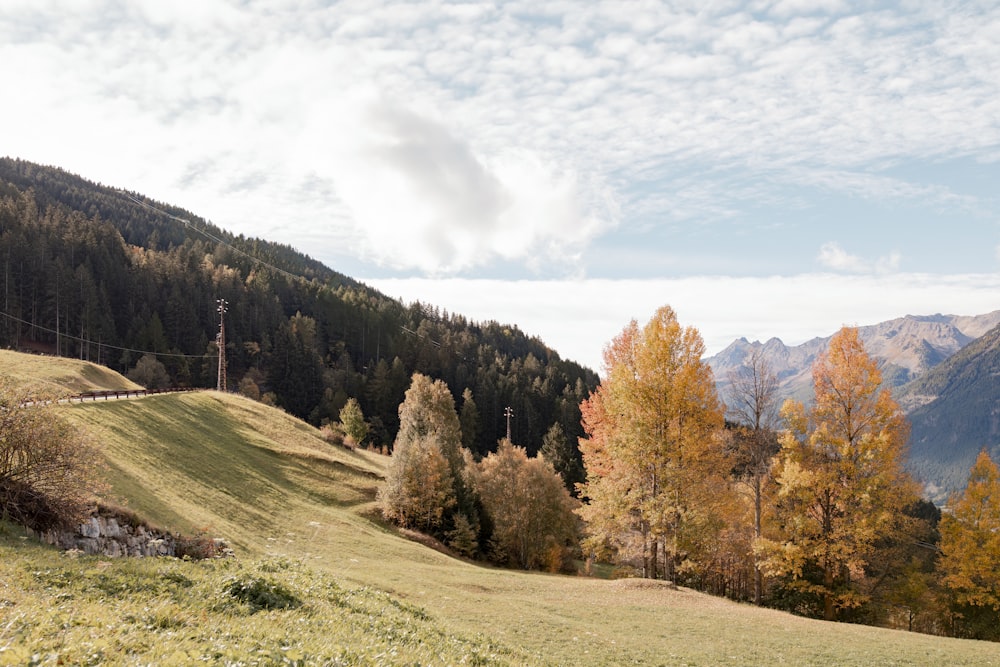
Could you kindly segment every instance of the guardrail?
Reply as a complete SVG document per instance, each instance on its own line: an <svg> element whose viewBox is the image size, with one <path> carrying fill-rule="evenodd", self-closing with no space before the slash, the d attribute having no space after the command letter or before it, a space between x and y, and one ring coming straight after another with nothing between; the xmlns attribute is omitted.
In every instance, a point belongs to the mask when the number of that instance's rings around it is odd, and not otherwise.
<svg viewBox="0 0 1000 667"><path fill-rule="evenodd" d="M68 402L79 402L105 400L111 400L131 398L167 393L189 392L196 391L202 391L206 390L202 388L180 387L173 387L165 389L115 390L109 390L83 393L68 397Z"/></svg>

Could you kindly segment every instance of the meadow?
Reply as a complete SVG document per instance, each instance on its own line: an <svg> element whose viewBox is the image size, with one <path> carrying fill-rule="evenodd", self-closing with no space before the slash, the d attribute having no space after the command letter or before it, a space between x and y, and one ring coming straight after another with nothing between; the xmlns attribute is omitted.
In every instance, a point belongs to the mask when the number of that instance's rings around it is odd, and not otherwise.
<svg viewBox="0 0 1000 667"><path fill-rule="evenodd" d="M380 520L373 500L387 460L383 456L327 444L317 430L281 412L236 395L202 392L50 407L86 431L103 452L113 498L153 524L187 533L204 530L227 540L237 552L233 559L192 562L174 559L121 560L66 554L38 544L9 523L0 528L0 664L82 664L581 665L1000 665L1000 648L993 644L806 619L642 580L615 580L511 571L460 560L408 538Z"/></svg>

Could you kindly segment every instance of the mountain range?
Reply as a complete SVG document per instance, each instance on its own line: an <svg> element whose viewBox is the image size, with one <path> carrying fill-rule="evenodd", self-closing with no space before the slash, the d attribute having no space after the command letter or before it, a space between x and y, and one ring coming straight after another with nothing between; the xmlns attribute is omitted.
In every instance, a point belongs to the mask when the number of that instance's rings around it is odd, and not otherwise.
<svg viewBox="0 0 1000 667"><path fill-rule="evenodd" d="M910 315L857 329L868 353L880 362L884 383L891 388L900 387L918 378L1000 323L1000 309L987 314L972 316L941 315L917 316ZM787 346L779 339L773 338L763 343L742 338L735 341L722 351L706 360L715 375L720 396L725 400L730 390L729 374L744 365L753 350L761 350L778 378L780 397L809 401L812 393L811 369L819 354L827 349L831 336L816 338L796 346Z"/></svg>
<svg viewBox="0 0 1000 667"><path fill-rule="evenodd" d="M924 486L926 495L942 504L950 492L964 487L971 467L979 450L985 447L996 460L1000 460L1000 310L985 314L970 316L947 315L907 316L872 325L858 327L859 335L867 350L880 364L884 385L890 388L912 424L908 468ZM821 337L796 346L787 346L776 337L764 343L739 338L718 354L706 360L715 374L720 397L726 401L730 392L730 374L742 366L755 350L760 350L778 379L779 403L788 397L807 402L812 399L811 369L818 356L827 349L831 337Z"/></svg>

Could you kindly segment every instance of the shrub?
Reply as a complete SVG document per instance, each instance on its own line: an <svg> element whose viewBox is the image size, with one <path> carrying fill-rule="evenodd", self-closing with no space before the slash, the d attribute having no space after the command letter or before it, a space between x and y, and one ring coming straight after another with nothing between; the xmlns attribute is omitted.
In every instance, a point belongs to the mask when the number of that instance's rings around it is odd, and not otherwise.
<svg viewBox="0 0 1000 667"><path fill-rule="evenodd" d="M226 554L227 548L223 542L212 537L208 528L202 528L192 536L177 535L175 546L175 555L179 558L187 558L191 560L202 560L222 557Z"/></svg>
<svg viewBox="0 0 1000 667"><path fill-rule="evenodd" d="M301 601L294 593L279 583L263 577L250 575L230 577L226 582L225 594L250 606L252 613L262 610L289 609L300 607Z"/></svg>
<svg viewBox="0 0 1000 667"><path fill-rule="evenodd" d="M71 526L85 520L99 491L97 453L82 433L72 428L55 413L52 401L27 396L22 390L0 380L0 514L15 522L37 531Z"/></svg>
<svg viewBox="0 0 1000 667"><path fill-rule="evenodd" d="M149 354L145 354L137 361L136 366L129 371L127 377L134 382L141 385L150 390L165 389L171 386L171 379L163 363L158 360L155 355Z"/></svg>

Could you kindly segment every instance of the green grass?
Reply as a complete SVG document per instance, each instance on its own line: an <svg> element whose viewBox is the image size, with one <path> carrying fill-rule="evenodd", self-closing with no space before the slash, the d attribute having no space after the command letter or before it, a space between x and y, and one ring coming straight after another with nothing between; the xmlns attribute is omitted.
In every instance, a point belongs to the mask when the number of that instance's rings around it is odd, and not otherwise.
<svg viewBox="0 0 1000 667"><path fill-rule="evenodd" d="M204 393L152 396L140 400L59 406L57 410L90 432L105 453L112 490L143 518L174 530L189 531L207 527L236 546L236 560L196 564L168 559L129 561L68 557L13 535L0 536L0 664L26 664L37 654L39 664L120 664L294 664L815 665L1000 665L998 645L805 619L643 581L560 576L502 570L464 562L405 539L375 518L373 497L387 460L377 455L330 446L311 428L277 410L231 395ZM283 607L253 612L254 601L287 600Z"/></svg>
<svg viewBox="0 0 1000 667"><path fill-rule="evenodd" d="M277 559L186 562L174 559L137 559L113 561L92 557L69 557L18 536L8 529L0 540L0 665L96 665L105 664L156 665L287 665L461 664L500 665L525 661L526 656L514 649L497 645L482 637L462 637L421 609L370 587L345 587L329 575L294 561Z"/></svg>
<svg viewBox="0 0 1000 667"><path fill-rule="evenodd" d="M96 391L135 390L143 388L110 369L87 362L70 359L20 353L7 350L0 350L0 374L20 385L30 388L32 393L57 394L76 394Z"/></svg>

